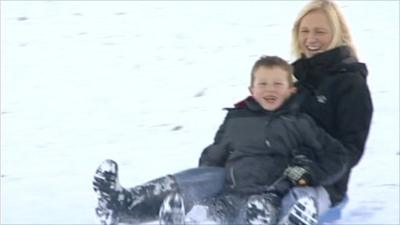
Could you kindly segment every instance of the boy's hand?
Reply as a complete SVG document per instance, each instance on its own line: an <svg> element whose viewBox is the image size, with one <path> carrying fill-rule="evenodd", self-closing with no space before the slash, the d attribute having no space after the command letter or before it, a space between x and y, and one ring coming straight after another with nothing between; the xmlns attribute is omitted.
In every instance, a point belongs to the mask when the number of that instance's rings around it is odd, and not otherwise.
<svg viewBox="0 0 400 225"><path fill-rule="evenodd" d="M292 184L300 186L306 186L311 184L312 182L312 176L310 172L305 168L298 166L290 166L284 171L284 175L290 180Z"/></svg>

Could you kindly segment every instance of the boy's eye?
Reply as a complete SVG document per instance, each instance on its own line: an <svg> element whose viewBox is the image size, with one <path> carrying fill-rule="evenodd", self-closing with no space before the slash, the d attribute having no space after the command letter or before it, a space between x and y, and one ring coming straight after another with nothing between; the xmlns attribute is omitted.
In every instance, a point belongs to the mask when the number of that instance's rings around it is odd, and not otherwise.
<svg viewBox="0 0 400 225"><path fill-rule="evenodd" d="M279 86L284 84L280 82L275 82L274 85Z"/></svg>

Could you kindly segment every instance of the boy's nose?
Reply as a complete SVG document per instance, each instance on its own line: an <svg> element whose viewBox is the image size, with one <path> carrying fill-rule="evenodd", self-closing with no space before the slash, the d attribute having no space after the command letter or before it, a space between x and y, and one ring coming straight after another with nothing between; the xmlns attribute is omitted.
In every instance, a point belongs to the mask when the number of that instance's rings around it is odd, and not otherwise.
<svg viewBox="0 0 400 225"><path fill-rule="evenodd" d="M273 90L275 89L273 85L267 85L264 90L267 92L275 91Z"/></svg>

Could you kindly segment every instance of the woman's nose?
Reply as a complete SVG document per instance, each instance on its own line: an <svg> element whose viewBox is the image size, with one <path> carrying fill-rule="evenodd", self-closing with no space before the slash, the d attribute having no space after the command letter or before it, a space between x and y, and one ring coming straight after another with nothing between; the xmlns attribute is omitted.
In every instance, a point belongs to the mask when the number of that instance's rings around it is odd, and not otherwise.
<svg viewBox="0 0 400 225"><path fill-rule="evenodd" d="M306 42L309 43L313 43L317 41L316 35L312 32L311 32L307 35L306 40Z"/></svg>

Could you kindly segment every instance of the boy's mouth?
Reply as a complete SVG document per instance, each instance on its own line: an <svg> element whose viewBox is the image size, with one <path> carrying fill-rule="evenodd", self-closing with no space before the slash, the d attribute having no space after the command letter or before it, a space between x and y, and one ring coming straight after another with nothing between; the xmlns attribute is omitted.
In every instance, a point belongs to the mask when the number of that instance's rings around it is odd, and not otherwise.
<svg viewBox="0 0 400 225"><path fill-rule="evenodd" d="M266 102L270 103L274 103L277 99L277 97L275 96L267 96L263 98Z"/></svg>

